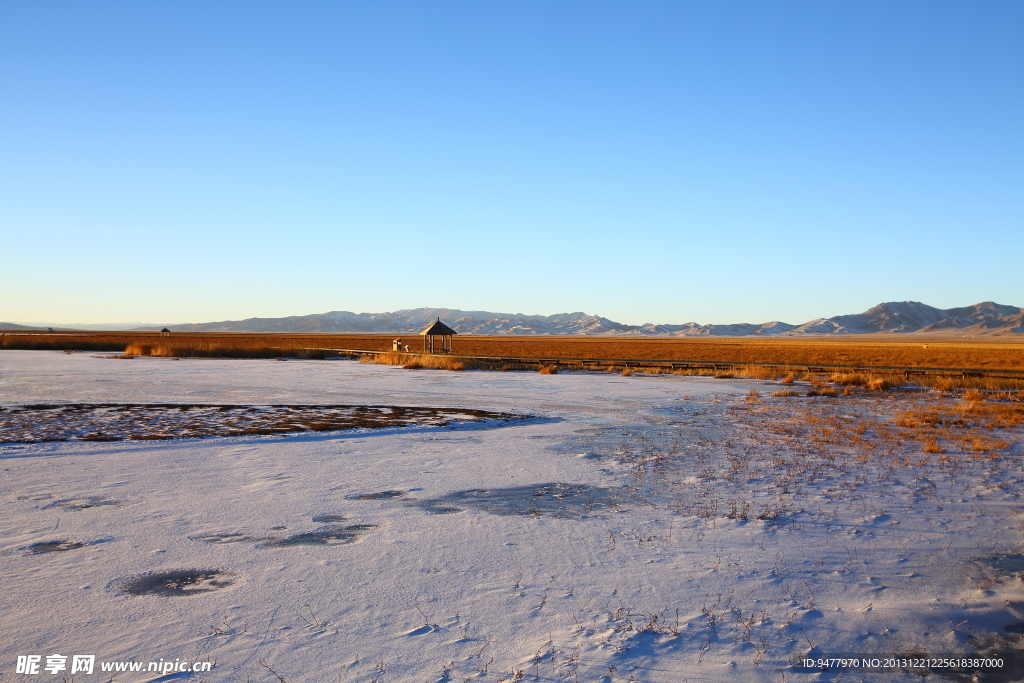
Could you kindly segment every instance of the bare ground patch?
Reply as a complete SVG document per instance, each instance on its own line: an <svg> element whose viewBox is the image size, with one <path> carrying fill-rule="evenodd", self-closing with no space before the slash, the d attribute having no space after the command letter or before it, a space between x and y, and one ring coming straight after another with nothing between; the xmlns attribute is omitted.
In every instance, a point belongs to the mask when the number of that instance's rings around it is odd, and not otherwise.
<svg viewBox="0 0 1024 683"><path fill-rule="evenodd" d="M28 551L34 555L45 554L57 552L66 552L83 547L87 544L83 542L64 540L55 540L36 543L29 546Z"/></svg>
<svg viewBox="0 0 1024 683"><path fill-rule="evenodd" d="M159 572L146 573L117 580L113 583L114 590L122 594L135 596L152 595L163 597L173 597L194 596L227 588L234 584L240 577L235 573L218 569L176 569Z"/></svg>
<svg viewBox="0 0 1024 683"><path fill-rule="evenodd" d="M457 491L437 497L411 503L433 514L448 514L470 509L498 515L520 515L580 518L597 515L618 508L632 501L626 491L582 484L554 483L546 483L514 487Z"/></svg>

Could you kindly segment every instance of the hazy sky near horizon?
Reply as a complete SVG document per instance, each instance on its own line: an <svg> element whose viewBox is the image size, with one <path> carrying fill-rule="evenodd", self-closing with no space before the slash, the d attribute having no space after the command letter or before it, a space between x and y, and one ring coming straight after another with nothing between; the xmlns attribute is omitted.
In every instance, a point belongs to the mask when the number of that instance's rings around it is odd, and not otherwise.
<svg viewBox="0 0 1024 683"><path fill-rule="evenodd" d="M2 3L0 9L0 321L176 323L307 314L335 310L376 312L424 306L546 314L583 310L627 323L806 321L814 317L858 312L882 301L915 300L945 308L988 300L1024 306L1024 3L1014 2L517 2L186 2Z"/></svg>

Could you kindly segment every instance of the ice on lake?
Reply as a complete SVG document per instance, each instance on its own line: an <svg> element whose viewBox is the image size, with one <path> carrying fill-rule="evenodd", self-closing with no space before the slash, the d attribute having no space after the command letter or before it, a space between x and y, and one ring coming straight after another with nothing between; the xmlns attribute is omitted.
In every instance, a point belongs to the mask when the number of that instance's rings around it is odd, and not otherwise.
<svg viewBox="0 0 1024 683"><path fill-rule="evenodd" d="M142 440L6 443L0 449L0 601L6 637L0 647L0 680L22 680L13 667L19 655L95 654L98 661L215 660L216 666L192 679L211 681L465 681L774 681L822 680L821 674L793 668L795 658L824 653L962 652L1017 647L1024 602L1019 464L1013 459L983 482L871 475L851 493L836 494L835 482L786 480L746 466L756 459L755 424L744 423L740 409L755 381L609 375L416 371L344 361L109 359L99 353L0 352L0 406L60 405L397 406L531 416L532 420L391 425L373 428ZM912 673L850 673L849 680L919 681ZM154 675L124 673L117 680L153 680Z"/></svg>

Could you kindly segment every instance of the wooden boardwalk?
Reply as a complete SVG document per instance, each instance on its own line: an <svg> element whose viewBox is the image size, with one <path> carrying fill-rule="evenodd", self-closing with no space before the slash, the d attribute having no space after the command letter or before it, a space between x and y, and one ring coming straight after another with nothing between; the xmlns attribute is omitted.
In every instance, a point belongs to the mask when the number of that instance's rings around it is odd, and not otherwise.
<svg viewBox="0 0 1024 683"><path fill-rule="evenodd" d="M758 363L744 362L632 359L566 358L499 356L444 354L448 357L499 365L508 364L535 366L554 366L567 369L602 370L614 368L677 370L709 370L717 372L728 372L752 366L788 371L796 371L816 373L859 372L902 374L908 379L915 376L970 378L991 378L1024 379L1024 370L1007 370L997 369L843 365L806 364L794 363ZM393 352L361 349L321 349L316 350L331 351L348 356L375 355Z"/></svg>

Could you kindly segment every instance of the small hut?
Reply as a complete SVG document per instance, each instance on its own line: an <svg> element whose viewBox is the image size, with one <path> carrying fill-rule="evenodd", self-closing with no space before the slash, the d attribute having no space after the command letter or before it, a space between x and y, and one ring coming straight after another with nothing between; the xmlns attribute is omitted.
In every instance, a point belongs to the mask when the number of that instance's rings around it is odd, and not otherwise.
<svg viewBox="0 0 1024 683"><path fill-rule="evenodd" d="M424 353L452 353L452 336L458 333L440 321L439 316L436 321L421 332L420 335L424 337ZM435 338L440 338L435 351Z"/></svg>
<svg viewBox="0 0 1024 683"><path fill-rule="evenodd" d="M170 336L170 331L169 329L165 327L160 332L161 336Z"/></svg>

